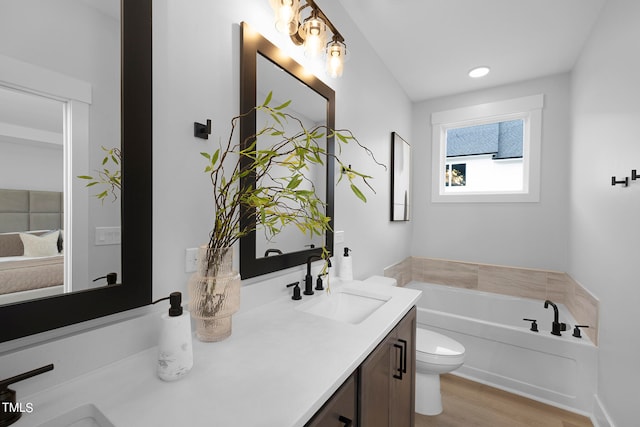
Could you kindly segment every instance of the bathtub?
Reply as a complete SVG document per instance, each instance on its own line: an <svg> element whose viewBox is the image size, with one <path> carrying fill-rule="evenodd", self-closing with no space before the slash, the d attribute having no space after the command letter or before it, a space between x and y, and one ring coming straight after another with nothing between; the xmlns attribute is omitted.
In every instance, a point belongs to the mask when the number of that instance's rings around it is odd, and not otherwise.
<svg viewBox="0 0 640 427"><path fill-rule="evenodd" d="M596 391L597 349L585 334L582 339L571 336L576 322L563 304L558 304L560 322L569 323L569 328L559 337L550 334L553 310L544 308L544 301L502 295L448 286L417 282L411 282L405 287L422 290L422 295L417 306L417 327L437 331L462 343L466 349L465 363L455 374L540 401L589 416L592 412L594 396ZM539 333L530 331L530 322L522 321L523 317L538 320Z"/></svg>

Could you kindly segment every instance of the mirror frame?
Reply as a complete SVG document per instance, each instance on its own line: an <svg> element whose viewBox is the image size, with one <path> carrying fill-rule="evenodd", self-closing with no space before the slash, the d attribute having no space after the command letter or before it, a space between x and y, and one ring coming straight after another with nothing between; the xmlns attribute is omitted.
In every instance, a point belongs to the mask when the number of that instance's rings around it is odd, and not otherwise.
<svg viewBox="0 0 640 427"><path fill-rule="evenodd" d="M122 178L124 183L121 194L122 260L122 275L127 284L124 283L0 306L0 343L128 310L150 304L152 297L152 126L152 0L121 0L121 122Z"/></svg>
<svg viewBox="0 0 640 427"><path fill-rule="evenodd" d="M409 181L409 188L406 188L406 199L407 203L404 210L404 215L400 216L400 209L396 203L396 197L404 190L399 182L400 177L400 173L396 168L397 160L400 159L405 164L410 176L411 166L411 145L406 141L396 132L391 132L391 171L390 176L391 180L390 185L391 190L390 195L390 221L409 221L411 216L412 194L411 184ZM408 147L408 153L406 157L404 155L404 148Z"/></svg>
<svg viewBox="0 0 640 427"><path fill-rule="evenodd" d="M253 109L257 104L256 94L257 90L257 55L261 55L290 74L294 78L307 86L327 100L327 127L333 130L335 126L335 91L328 86L252 28L246 23L242 21L241 26L240 100L240 111L244 113ZM322 254L322 248L309 249L272 256L259 258L256 255L256 232L254 231L240 239L240 272L242 279L250 278L304 264L309 256ZM327 137L327 151L329 158L326 163L326 215L330 218L329 229L326 233L325 244L328 251L332 255L334 244L333 226L334 204L334 138ZM256 116L254 112L240 119L240 134L241 148L247 148L246 141L256 133ZM255 213L243 208L241 214L241 227L251 221ZM255 186L255 173L243 178L241 185Z"/></svg>

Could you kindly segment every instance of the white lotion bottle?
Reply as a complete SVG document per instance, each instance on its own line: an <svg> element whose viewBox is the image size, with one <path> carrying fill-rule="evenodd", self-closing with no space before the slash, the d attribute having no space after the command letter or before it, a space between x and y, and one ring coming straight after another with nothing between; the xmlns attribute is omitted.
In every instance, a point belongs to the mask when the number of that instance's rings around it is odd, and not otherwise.
<svg viewBox="0 0 640 427"><path fill-rule="evenodd" d="M348 247L344 247L344 252L341 258L339 273L339 278L346 280L353 280L353 272L352 257L349 256L349 252L351 251Z"/></svg>
<svg viewBox="0 0 640 427"><path fill-rule="evenodd" d="M180 379L190 371L193 365L193 357L191 323L190 314L182 309L182 297L180 292L172 292L169 297L163 298L155 302L166 300L170 301L170 307L169 311L161 316L161 329L158 348L157 370L157 374L159 378L165 381L172 381Z"/></svg>

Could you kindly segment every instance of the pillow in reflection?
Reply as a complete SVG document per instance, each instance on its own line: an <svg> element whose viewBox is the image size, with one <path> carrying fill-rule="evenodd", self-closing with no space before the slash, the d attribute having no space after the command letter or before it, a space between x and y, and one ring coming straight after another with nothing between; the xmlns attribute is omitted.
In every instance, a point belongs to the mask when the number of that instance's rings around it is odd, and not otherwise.
<svg viewBox="0 0 640 427"><path fill-rule="evenodd" d="M20 237L24 246L24 256L31 257L39 257L56 255L59 253L58 246L59 230L55 230L54 232L48 233L41 236L31 235L33 234L20 233Z"/></svg>

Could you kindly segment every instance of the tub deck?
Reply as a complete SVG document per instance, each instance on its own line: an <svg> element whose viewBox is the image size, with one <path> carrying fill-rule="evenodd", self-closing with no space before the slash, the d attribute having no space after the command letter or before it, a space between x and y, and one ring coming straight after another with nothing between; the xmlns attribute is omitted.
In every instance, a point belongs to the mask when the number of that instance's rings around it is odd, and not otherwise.
<svg viewBox="0 0 640 427"><path fill-rule="evenodd" d="M418 304L417 321L419 327L436 331L455 339L465 346L465 364L455 374L581 414L591 414L596 387L597 349L587 337L573 338L571 331L575 322L565 307L559 304L561 322L569 323L571 327L559 337L550 334L553 310L544 308L544 302L540 301L434 284L412 282L405 287L422 290L423 294ZM537 319L540 331L536 333L529 330L530 323L522 320L524 318Z"/></svg>

